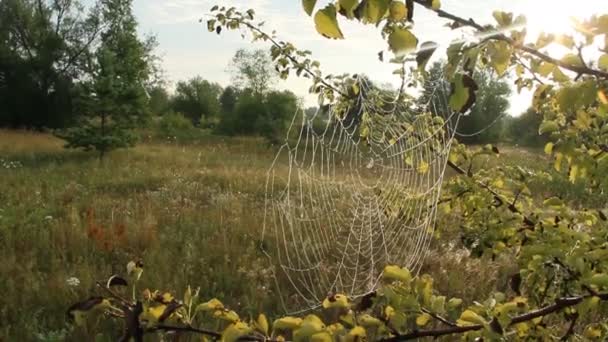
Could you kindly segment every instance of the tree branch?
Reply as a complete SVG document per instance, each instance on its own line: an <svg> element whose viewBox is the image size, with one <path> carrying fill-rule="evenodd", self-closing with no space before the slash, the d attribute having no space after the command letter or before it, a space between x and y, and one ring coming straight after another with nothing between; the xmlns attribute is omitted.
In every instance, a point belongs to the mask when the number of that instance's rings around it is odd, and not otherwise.
<svg viewBox="0 0 608 342"><path fill-rule="evenodd" d="M514 317L509 324L509 326L525 322L554 313L558 312L566 308L580 304L585 299L592 297L592 295L583 295L585 296L567 297L557 299L554 304ZM402 341L418 339L424 337L438 337L448 335L463 333L470 331L477 331L485 328L485 326L480 324L474 324L476 325L449 327L451 328L431 330L418 330L407 334L395 336L384 341L389 342ZM603 301L608 300L608 293L604 293L595 295Z"/></svg>
<svg viewBox="0 0 608 342"><path fill-rule="evenodd" d="M590 75L602 78L608 78L608 72L589 68L585 65L580 66L568 64L554 58L532 47L520 44L511 38L501 33L496 33L489 37L491 39L504 41L508 43L514 48L528 53L542 60L558 66L576 73L580 75ZM477 23L472 19L465 19L440 9L433 9L427 0L414 0L414 2L436 13L439 17L451 20L465 26L473 28L481 33L490 33L489 29Z"/></svg>
<svg viewBox="0 0 608 342"><path fill-rule="evenodd" d="M488 185L476 180L474 180L477 184L492 194L496 201L500 203L509 203L509 201L499 194L494 190L488 186ZM522 213L513 205L508 205L508 210L515 214L519 214L523 216L523 222L527 228L531 228L535 226L534 221L529 218ZM451 161L447 161L448 166L449 166L459 174L466 176L472 179L474 178L467 173L467 172Z"/></svg>

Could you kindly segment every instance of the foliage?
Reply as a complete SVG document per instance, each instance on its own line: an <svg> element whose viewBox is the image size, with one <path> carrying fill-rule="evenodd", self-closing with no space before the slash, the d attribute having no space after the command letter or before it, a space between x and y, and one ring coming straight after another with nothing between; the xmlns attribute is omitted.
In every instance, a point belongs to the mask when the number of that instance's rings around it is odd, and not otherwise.
<svg viewBox="0 0 608 342"><path fill-rule="evenodd" d="M176 89L175 94L171 100L171 107L174 111L182 113L196 125L200 124L202 120L207 120L218 117L220 112L220 107L219 98L223 88L218 84L209 82L200 77L195 77L187 81L178 82Z"/></svg>
<svg viewBox="0 0 608 342"><path fill-rule="evenodd" d="M270 143L277 143L280 139L284 137L290 116L294 114L298 108L298 101L296 96L290 91L271 91L262 96L251 92L241 92L234 109L232 113L225 113L222 117L218 129L219 133L230 135L259 135L265 137Z"/></svg>
<svg viewBox="0 0 608 342"><path fill-rule="evenodd" d="M201 136L202 131L194 126L190 120L180 113L168 112L158 119L156 123L156 132L157 137L165 140L183 142L189 141Z"/></svg>
<svg viewBox="0 0 608 342"><path fill-rule="evenodd" d="M538 129L543 119L543 115L530 108L518 117L509 118L505 124L506 135L512 142L521 146L538 147L543 148L549 141L548 134L542 135L538 133Z"/></svg>
<svg viewBox="0 0 608 342"><path fill-rule="evenodd" d="M170 102L169 95L167 91L164 87L160 86L154 86L149 92L150 99L149 100L149 108L150 112L154 115L162 115L166 113L170 108Z"/></svg>
<svg viewBox="0 0 608 342"><path fill-rule="evenodd" d="M605 301L606 282L608 271L604 256L608 226L605 211L600 207L574 207L548 192L541 201L536 200L527 185L530 181L547 178L549 174L516 166L505 165L491 170L475 168L475 161L485 155L499 156L499 149L492 145L469 150L461 145L453 148L448 166L460 176L449 181L443 211L463 217L460 225L462 240L474 255L498 257L505 255L514 257L519 268L511 281L514 294L504 297L496 293L493 299L459 311L456 327L426 331L412 329L404 333L395 333L393 339L462 333L467 340L484 335L484 339L515 338L551 339L578 336L600 339L606 334L606 316L596 315L600 302ZM605 129L608 104L606 85L605 56L585 55L586 50L599 48L603 55L608 52L601 44L608 31L605 14L575 23L573 33L565 35L543 34L534 42L526 42L525 17L494 11L495 25L480 25L472 19L464 19L441 9L440 1L410 0L405 2L405 12L396 5L391 12L389 1L339 1L335 10L332 4L320 6L313 19L317 31L328 38L341 39L340 20L352 20L379 27L382 37L396 56L389 62L400 65L394 72L415 85L425 78L424 68L430 56L428 49L414 50L420 40L411 33L415 8L421 6L450 21L450 27L456 30L466 27L475 30L482 39L474 42L456 41L447 50L446 77L451 89L448 104L451 110L465 115L479 100L479 86L473 77L479 68L491 68L500 77L513 70L518 88L535 88L533 108L544 115L538 134L549 134L551 141L545 147L545 152L552 157L556 176L574 183L584 183L592 194L605 194L607 183L603 174L608 154ZM265 33L254 21L254 11L241 12L234 8L215 8L215 17L207 22L210 30L249 28L254 39L270 42L276 67L286 76L293 70L313 80L312 92L319 94L319 101L339 104L351 100L353 90L350 76L322 76L318 63L308 58L310 54ZM559 44L571 51L558 60L540 50L550 44ZM303 0L306 13L313 14L317 1ZM556 312L563 312L562 320L544 317ZM424 298L413 298L414 305L426 305ZM419 325L424 326L433 316L419 318ZM450 326L453 322L446 320L443 324Z"/></svg>
<svg viewBox="0 0 608 342"><path fill-rule="evenodd" d="M111 0L103 2L101 9L107 28L101 33L101 43L95 54L91 69L92 79L81 82L85 91L82 97L81 108L84 116L79 119L79 125L59 133L58 136L66 140L68 148L81 148L98 151L101 159L108 152L115 149L133 146L136 140L134 129L138 123L144 122L147 112L147 99L143 83L148 77L151 70L147 60L149 52L148 46L137 37L137 23L132 12L132 1Z"/></svg>
<svg viewBox="0 0 608 342"><path fill-rule="evenodd" d="M250 50L240 49L234 54L231 64L231 70L233 82L239 89L249 89L254 95L259 96L267 92L277 75L275 71L272 67L270 56L266 50Z"/></svg>
<svg viewBox="0 0 608 342"><path fill-rule="evenodd" d="M53 1L8 0L0 2L0 105L3 109L0 113L0 126L38 128L46 127L57 128L73 122L77 112L73 99L77 80L84 71L87 53L94 42L98 41L101 31L100 10L99 6L92 6L89 11L85 11L79 1Z"/></svg>
<svg viewBox="0 0 608 342"><path fill-rule="evenodd" d="M510 87L504 80L496 78L492 70L481 69L474 74L473 78L478 87L476 94L476 101L467 114L459 119L457 137L464 144L477 144L496 143L503 140L504 124L508 116L507 111L509 107L509 97L511 93ZM420 102L432 101L435 113L446 113L449 111L444 100L450 97L448 83L444 77L445 65L436 61L428 70L423 83L423 93Z"/></svg>

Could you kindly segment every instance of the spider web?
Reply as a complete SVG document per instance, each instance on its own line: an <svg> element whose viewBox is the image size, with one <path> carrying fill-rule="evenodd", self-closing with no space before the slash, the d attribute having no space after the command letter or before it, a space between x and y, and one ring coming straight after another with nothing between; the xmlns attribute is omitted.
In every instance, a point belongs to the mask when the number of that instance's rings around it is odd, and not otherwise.
<svg viewBox="0 0 608 342"><path fill-rule="evenodd" d="M403 101L393 93L379 90L363 78L357 78L354 83L359 90L356 100L319 110L312 116L296 112L285 141L267 173L263 242L263 250L270 259L279 295L285 311L294 313L316 308L331 293L343 293L354 299L376 290L384 266L389 264L404 266L416 273L420 268L433 232L438 200L459 115L445 110L448 106L446 99L433 96L425 106L416 106Z"/></svg>

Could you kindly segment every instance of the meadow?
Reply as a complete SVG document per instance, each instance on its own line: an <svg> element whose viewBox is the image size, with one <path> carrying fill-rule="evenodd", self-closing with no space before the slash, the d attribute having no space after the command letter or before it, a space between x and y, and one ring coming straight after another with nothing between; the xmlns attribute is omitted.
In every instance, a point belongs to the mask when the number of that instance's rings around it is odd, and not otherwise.
<svg viewBox="0 0 608 342"><path fill-rule="evenodd" d="M113 152L100 162L94 153L65 150L62 142L51 135L18 131L0 131L0 272L2 280L0 284L0 340L61 340L68 330L65 312L70 304L95 293L95 283L114 273L124 273L128 261L141 258L146 266L141 283L150 288L182 293L188 285L200 288L202 298L218 298L243 315L260 312L277 313L277 300L272 291L272 280L259 244L263 223L266 173L277 150L258 138L229 138L209 136L187 144L164 141L147 141L132 149ZM508 258L496 260L470 258L459 242L455 217L438 217L438 232L422 271L434 276L437 289L448 295L461 297L468 301L482 297L493 290L507 289L512 262ZM503 160L528 167L545 168L540 152L513 148L503 148ZM574 198L580 198L573 186L560 189ZM558 185L533 185L553 188Z"/></svg>

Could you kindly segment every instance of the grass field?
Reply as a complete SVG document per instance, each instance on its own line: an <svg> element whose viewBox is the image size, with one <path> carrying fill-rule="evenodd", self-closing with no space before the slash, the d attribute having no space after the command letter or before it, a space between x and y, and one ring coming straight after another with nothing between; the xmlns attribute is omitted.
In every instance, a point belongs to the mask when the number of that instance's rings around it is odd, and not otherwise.
<svg viewBox="0 0 608 342"><path fill-rule="evenodd" d="M113 152L101 164L94 153L63 150L61 141L49 135L0 130L0 274L3 279L0 283L0 340L34 340L61 336L66 328L65 311L70 304L94 294L95 282L113 273L123 273L128 260L142 258L146 266L142 281L147 287L173 291L179 294L189 285L200 287L203 298L218 297L240 313L276 312L276 297L271 291L271 278L257 244L261 234L264 205L266 171L276 152L259 139L209 137L196 144L182 145L149 142L132 149ZM472 300L496 288L506 288L511 261L471 259L459 246L454 234L443 234L441 239L434 242L423 271L434 275L438 289L446 294ZM509 161L533 166L539 164L536 152L505 149ZM66 280L72 277L80 279L79 286L68 286ZM481 283L478 274L485 274Z"/></svg>

